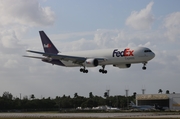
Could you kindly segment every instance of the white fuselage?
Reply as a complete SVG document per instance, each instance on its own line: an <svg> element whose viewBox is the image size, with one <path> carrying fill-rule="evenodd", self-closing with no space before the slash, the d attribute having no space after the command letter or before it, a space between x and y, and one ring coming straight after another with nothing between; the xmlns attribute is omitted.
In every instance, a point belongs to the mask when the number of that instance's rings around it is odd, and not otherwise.
<svg viewBox="0 0 180 119"><path fill-rule="evenodd" d="M91 50L85 51L71 52L57 53L60 55L72 56L76 56L90 58L94 59L97 58L102 58L106 60L99 62L99 65L118 65L125 64L140 63L144 63L150 60L155 57L155 55L149 48L143 47L136 47L138 48L123 48L125 49L119 48L110 49L96 50ZM72 62L73 61L69 61L59 60L67 67L71 67L82 66L77 64ZM124 50L126 49L126 51Z"/></svg>

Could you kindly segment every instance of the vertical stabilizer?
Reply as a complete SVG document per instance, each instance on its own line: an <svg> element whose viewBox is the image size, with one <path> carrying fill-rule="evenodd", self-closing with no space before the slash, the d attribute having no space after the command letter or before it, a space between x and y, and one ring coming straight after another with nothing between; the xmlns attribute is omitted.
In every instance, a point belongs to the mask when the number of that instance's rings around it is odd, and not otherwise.
<svg viewBox="0 0 180 119"><path fill-rule="evenodd" d="M58 50L57 49L48 37L44 32L45 31L39 31L39 32L41 39L42 43L45 53L50 53L57 54L58 52Z"/></svg>
<svg viewBox="0 0 180 119"><path fill-rule="evenodd" d="M134 102L132 101L131 100L130 106L133 106L131 107L136 106Z"/></svg>

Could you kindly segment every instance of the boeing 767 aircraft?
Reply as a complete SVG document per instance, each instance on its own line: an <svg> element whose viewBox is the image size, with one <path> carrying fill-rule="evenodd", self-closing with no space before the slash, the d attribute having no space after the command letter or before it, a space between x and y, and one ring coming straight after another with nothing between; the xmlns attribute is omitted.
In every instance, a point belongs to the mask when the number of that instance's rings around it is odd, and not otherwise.
<svg viewBox="0 0 180 119"><path fill-rule="evenodd" d="M44 32L45 31L39 31L42 43L43 49L44 47L44 52L43 52L28 50L26 51L28 52L40 54L44 57L28 56L23 56L25 57L41 59L44 62L57 65L68 67L81 67L79 72L88 73L87 67L95 67L99 66L103 67L98 71L101 73L106 74L108 70L105 70L105 66L108 65L113 65L114 67L123 68L128 68L133 64L138 63L142 63L143 65L142 69L146 71L146 66L147 62L155 57L155 55L150 49L145 47L129 48L123 48L125 49L120 48L95 50L82 51L72 52L65 52L63 53L58 51L57 49L48 37Z"/></svg>

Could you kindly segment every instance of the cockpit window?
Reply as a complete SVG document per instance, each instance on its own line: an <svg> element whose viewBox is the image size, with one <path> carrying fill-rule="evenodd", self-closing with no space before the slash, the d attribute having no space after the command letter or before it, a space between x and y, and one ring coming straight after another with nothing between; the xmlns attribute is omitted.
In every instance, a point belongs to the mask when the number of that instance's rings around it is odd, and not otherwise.
<svg viewBox="0 0 180 119"><path fill-rule="evenodd" d="M150 50L144 50L144 52L153 52Z"/></svg>

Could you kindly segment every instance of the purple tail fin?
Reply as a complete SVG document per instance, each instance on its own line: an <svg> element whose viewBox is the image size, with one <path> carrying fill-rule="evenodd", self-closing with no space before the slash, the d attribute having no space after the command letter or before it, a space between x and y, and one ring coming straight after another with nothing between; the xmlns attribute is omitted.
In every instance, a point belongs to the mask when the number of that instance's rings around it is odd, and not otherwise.
<svg viewBox="0 0 180 119"><path fill-rule="evenodd" d="M58 50L57 49L48 37L44 32L45 31L39 31L39 32L41 39L42 43L45 53L50 53L57 54L58 52Z"/></svg>

